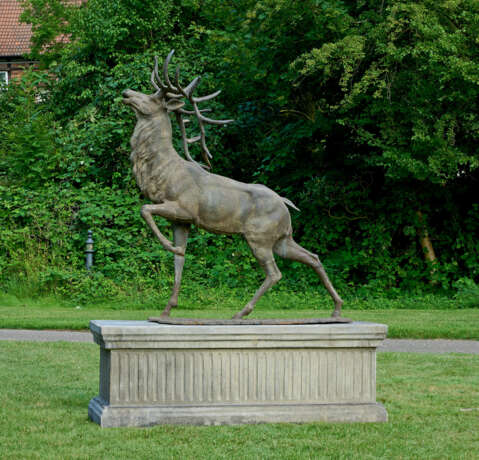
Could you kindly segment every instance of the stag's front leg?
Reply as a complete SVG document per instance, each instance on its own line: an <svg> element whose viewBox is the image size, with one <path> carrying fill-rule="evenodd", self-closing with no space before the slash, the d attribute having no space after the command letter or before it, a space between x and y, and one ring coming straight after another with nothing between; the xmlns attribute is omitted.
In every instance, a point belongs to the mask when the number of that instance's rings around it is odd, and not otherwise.
<svg viewBox="0 0 479 460"><path fill-rule="evenodd" d="M235 315L234 314L233 319L240 319L253 311L255 305L261 296L282 278L281 273L277 266L271 249L267 249L253 245L251 242L248 242L252 250L254 255L265 272L266 273L266 277L264 281L253 297L243 309Z"/></svg>
<svg viewBox="0 0 479 460"><path fill-rule="evenodd" d="M171 296L161 316L169 316L171 308L177 306L178 302L178 297L180 289L182 274L185 261L184 255L179 255L175 254L174 260L175 276L174 284ZM186 248L188 235L190 227L189 225L173 224L174 242L175 246L182 249L184 254Z"/></svg>
<svg viewBox="0 0 479 460"><path fill-rule="evenodd" d="M177 255L182 256L184 255L184 249L178 246L174 246L160 231L153 218L153 215L158 215L170 220L174 221L178 220L183 221L187 221L191 219L174 203L170 202L165 202L167 203L143 205L141 209L141 214L149 226L157 237L164 248L165 249Z"/></svg>

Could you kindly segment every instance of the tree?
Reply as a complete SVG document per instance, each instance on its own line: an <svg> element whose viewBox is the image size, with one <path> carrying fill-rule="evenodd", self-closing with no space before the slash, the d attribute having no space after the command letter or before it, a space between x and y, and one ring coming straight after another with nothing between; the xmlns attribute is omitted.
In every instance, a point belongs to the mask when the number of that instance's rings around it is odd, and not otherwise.
<svg viewBox="0 0 479 460"><path fill-rule="evenodd" d="M316 109L333 111L338 122L350 128L359 144L369 147L364 163L384 168L387 176L396 180L415 180L435 184L445 184L473 171L479 167L479 157L476 146L479 137L478 98L479 70L477 66L477 34L479 30L479 6L476 2L467 0L433 2L425 0L418 2L377 2L376 8L359 7L351 10L350 26L336 42L323 43L300 56L293 65L303 77L299 84L308 88L312 79L322 82L317 89L317 95L334 80L341 90L341 98L325 100Z"/></svg>
<svg viewBox="0 0 479 460"><path fill-rule="evenodd" d="M87 203L72 203L72 219L64 228L76 234L95 221L109 242L103 249L102 272L117 280L132 270L129 261L133 258L162 266L162 252L152 261L141 235L127 240L132 252L125 256L125 235L140 228L133 210L126 212L120 202L140 203L141 199L129 171L129 141L134 121L121 102L121 91L127 87L147 92L154 54L163 57L174 47L176 60L186 81L202 74L201 89L207 92L224 89L214 108L216 118L236 118L235 126L207 132L215 171L244 181L264 183L293 200L303 211L293 216L297 239L320 254L342 289L363 287L367 291L425 288L431 276L448 290L457 278L479 279L477 200L474 193L479 175L477 148L478 134L478 5L472 0L411 1L231 0L221 2L205 0L146 2L138 0L90 0L79 8L58 0L26 0L26 17L33 23L35 49L49 74L48 95L34 110L41 141L29 149L8 122L0 125L16 143L15 170L7 168L10 154L1 156L4 182L19 184L43 206L49 201L38 191L47 186L53 195L69 190L69 199L88 196ZM230 284L249 282L247 247L228 251L224 241L202 234L195 240L197 280L203 280L201 273L205 266L215 271L214 278ZM295 288L311 283L310 274L294 267L285 278ZM418 235L434 247L441 264L425 262ZM53 40L59 33L69 36L68 43ZM138 264L138 277L149 276ZM15 107L13 99L1 107ZM34 163L37 172L26 171ZM109 210L102 215L103 202Z"/></svg>
<svg viewBox="0 0 479 460"><path fill-rule="evenodd" d="M243 22L233 19L214 36L222 47L229 42L223 54L228 58L228 67L234 69L233 86L236 93L252 94L250 102L256 112L250 125L254 125L256 147L264 156L255 165L260 178L291 189L307 189L305 196L327 210L330 219L340 219L361 227L362 220L390 212L397 206L406 235L418 234L428 262L434 259L430 233L437 241L438 233L447 232L443 224L454 217L448 213L466 198L462 194L477 176L479 157L476 147L479 139L477 45L479 6L475 1L368 2L322 1L289 2L265 0L249 4ZM386 242L376 238L376 246L383 248L394 244L391 239L396 230L390 228L391 236ZM346 232L344 226L334 226L341 240Z"/></svg>

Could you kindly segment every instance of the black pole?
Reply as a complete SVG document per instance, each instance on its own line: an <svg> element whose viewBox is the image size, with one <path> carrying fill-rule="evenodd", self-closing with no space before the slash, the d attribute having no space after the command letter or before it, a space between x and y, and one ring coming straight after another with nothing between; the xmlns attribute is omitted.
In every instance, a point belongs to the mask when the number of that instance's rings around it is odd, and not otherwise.
<svg viewBox="0 0 479 460"><path fill-rule="evenodd" d="M94 254L93 244L94 242L92 238L92 230L88 230L88 237L86 241L85 257L86 261L86 269L90 271L93 265L93 252Z"/></svg>

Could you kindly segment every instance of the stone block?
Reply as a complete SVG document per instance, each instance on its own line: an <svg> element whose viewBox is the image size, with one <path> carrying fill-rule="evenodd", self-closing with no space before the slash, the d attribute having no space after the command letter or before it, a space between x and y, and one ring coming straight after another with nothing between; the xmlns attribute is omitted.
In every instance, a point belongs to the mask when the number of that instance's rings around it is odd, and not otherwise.
<svg viewBox="0 0 479 460"><path fill-rule="evenodd" d="M383 406L376 402L376 347L386 337L387 326L373 323L326 324L315 325L193 326L162 325L145 321L91 321L90 328L96 341L100 346L100 394L89 403L89 418L105 427L124 426L148 426L158 424L200 424L204 425L273 422L306 422L317 421L370 422L387 421L387 414Z"/></svg>

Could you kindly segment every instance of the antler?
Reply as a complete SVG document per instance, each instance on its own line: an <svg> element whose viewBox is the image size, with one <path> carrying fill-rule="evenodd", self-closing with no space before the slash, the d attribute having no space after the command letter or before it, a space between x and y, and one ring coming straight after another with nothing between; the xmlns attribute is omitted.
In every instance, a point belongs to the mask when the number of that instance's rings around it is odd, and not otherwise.
<svg viewBox="0 0 479 460"><path fill-rule="evenodd" d="M212 99L220 94L221 90L205 96L198 97L194 97L193 93L200 83L201 77L196 77L183 89L179 83L180 67L178 66L175 73L175 87L171 82L168 73L168 67L175 50L171 50L164 62L163 67L164 84L158 74L158 61L155 56L155 65L151 79L153 85L157 91L162 92L168 100L186 98L194 106L192 111L181 108L174 110L180 129L182 135L184 152L187 159L194 162L189 152L188 145L200 141L203 157L209 170L211 168L211 164L209 160L212 156L206 144L205 124L224 125L235 120L215 120L207 117L201 114L212 110L210 109L199 109L198 104ZM188 139L185 126L190 120L182 118L182 115L196 115L200 129L200 135ZM160 86L156 84L155 79L156 79Z"/></svg>

